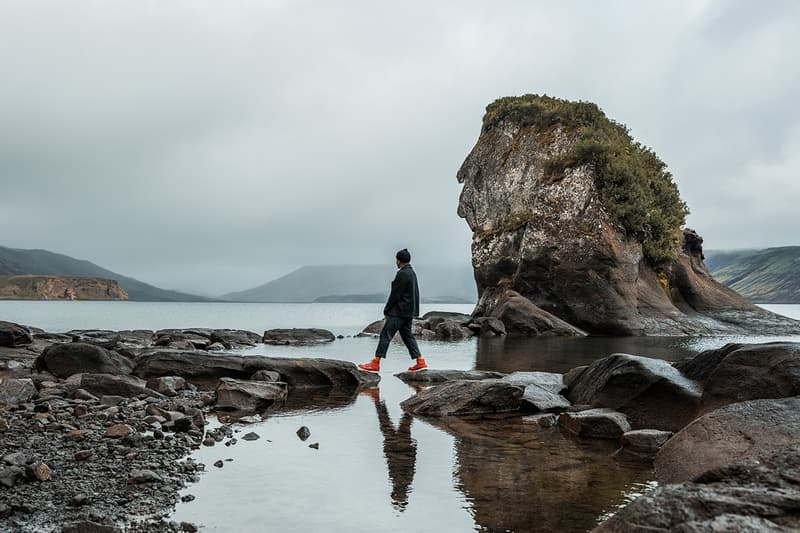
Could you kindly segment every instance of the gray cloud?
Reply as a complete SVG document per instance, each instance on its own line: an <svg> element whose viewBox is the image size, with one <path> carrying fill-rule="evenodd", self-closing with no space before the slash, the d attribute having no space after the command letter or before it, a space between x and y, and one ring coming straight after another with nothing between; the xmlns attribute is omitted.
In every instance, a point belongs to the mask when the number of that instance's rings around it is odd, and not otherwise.
<svg viewBox="0 0 800 533"><path fill-rule="evenodd" d="M212 293L247 288L303 264L391 262L395 248L409 246L419 263L469 262L470 231L455 214L459 190L454 174L477 138L484 106L498 96L536 92L597 102L610 116L629 125L637 139L653 147L669 165L692 212L690 219L712 249L797 244L800 159L800 113L793 104L800 76L797 2L684 1L667 3L591 2L423 3L331 2L85 2L0 1L0 245L51 248L163 286Z"/></svg>

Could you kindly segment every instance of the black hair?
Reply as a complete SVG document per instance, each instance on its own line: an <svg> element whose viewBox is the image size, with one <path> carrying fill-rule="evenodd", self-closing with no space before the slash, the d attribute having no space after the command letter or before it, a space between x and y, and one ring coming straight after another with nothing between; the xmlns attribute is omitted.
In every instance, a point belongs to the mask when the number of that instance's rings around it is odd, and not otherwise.
<svg viewBox="0 0 800 533"><path fill-rule="evenodd" d="M398 251L396 255L396 259L400 261L402 263L410 263L411 259L411 255L409 251L405 248L399 251Z"/></svg>

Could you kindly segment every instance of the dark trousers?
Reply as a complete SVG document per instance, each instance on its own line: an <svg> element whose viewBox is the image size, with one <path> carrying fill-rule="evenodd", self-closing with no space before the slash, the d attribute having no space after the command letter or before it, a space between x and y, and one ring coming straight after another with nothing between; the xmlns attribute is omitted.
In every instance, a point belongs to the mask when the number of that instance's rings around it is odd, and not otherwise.
<svg viewBox="0 0 800 533"><path fill-rule="evenodd" d="M412 332L412 318L408 318L392 316L388 316L379 337L379 343L376 352L376 357L385 358L389 345L395 334L399 331L402 340L408 350L411 357L415 359L421 356L417 343Z"/></svg>

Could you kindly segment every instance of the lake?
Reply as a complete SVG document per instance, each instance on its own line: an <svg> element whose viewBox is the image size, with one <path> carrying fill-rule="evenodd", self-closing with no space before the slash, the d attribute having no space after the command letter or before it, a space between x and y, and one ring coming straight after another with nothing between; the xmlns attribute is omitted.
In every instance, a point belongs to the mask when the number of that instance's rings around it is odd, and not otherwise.
<svg viewBox="0 0 800 533"><path fill-rule="evenodd" d="M393 345L383 367L378 399L363 394L355 398L319 398L303 410L271 414L261 423L235 427L237 437L254 430L260 439L202 448L192 454L208 467L201 480L183 491L195 500L177 505L171 519L191 521L210 531L585 531L654 484L651 468L614 457L615 443L570 438L556 429L542 430L523 416L500 416L480 421L465 419L430 422L404 415L398 404L416 391L392 376L411 362L402 345ZM76 329L153 329L187 327L239 328L255 331L281 327L320 327L350 337L381 316L381 304L289 304L0 301L0 319L36 326L54 332ZM777 338L755 337L657 338L592 338L581 339L469 340L455 343L419 342L431 367L464 369L565 371L617 351L674 360L730 342L761 342ZM240 353L295 357L327 357L362 363L372 357L376 339L351 337L311 348L259 346ZM772 305L763 307L800 320L800 305ZM472 311L471 305L423 305L423 310ZM312 433L307 441L300 440L294 432L306 425ZM225 463L221 469L211 465L221 458Z"/></svg>

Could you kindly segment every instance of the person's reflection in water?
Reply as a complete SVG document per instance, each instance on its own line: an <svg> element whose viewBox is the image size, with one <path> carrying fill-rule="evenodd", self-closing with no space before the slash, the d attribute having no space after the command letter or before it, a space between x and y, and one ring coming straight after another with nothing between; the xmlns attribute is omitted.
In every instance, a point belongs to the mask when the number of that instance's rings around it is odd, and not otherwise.
<svg viewBox="0 0 800 533"><path fill-rule="evenodd" d="M380 400L379 387L374 387L361 393L372 398L376 409L380 428L383 438L383 450L387 461L389 478L392 484L391 498L393 506L401 512L405 510L408 500L409 489L415 475L416 447L416 442L411 436L411 428L413 417L407 413L404 413L396 431L389 415L385 402Z"/></svg>

